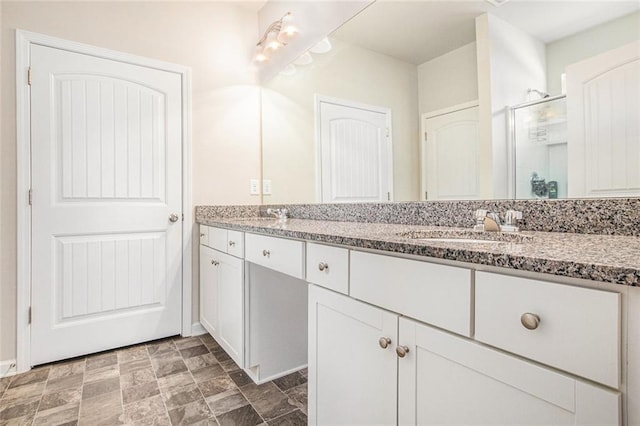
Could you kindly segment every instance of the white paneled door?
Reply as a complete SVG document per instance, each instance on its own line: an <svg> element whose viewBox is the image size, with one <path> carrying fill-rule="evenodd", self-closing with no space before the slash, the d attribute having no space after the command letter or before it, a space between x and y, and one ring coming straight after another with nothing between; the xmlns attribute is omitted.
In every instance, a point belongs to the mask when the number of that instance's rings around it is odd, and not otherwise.
<svg viewBox="0 0 640 426"><path fill-rule="evenodd" d="M384 108L364 106L341 101L319 100L317 123L319 131L321 202L344 202L387 201L393 199L393 187L392 178L393 174L391 140L391 112Z"/></svg>
<svg viewBox="0 0 640 426"><path fill-rule="evenodd" d="M568 153L568 197L639 196L640 190L640 40L568 66L566 71L567 91Z"/></svg>
<svg viewBox="0 0 640 426"><path fill-rule="evenodd" d="M34 365L177 334L181 331L182 217L182 102L180 74L33 44L31 48L31 132L33 205L32 210L32 301L31 361Z"/></svg>
<svg viewBox="0 0 640 426"><path fill-rule="evenodd" d="M478 159L479 155L478 114L478 106L464 108L433 116L423 116L425 135L423 148L422 173L423 200L440 200L475 199L479 198L479 170Z"/></svg>

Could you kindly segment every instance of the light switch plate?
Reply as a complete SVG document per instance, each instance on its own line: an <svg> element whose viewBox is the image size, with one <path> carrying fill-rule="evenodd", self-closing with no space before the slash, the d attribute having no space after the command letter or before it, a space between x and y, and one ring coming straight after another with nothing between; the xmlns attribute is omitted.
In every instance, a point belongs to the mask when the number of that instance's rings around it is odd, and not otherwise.
<svg viewBox="0 0 640 426"><path fill-rule="evenodd" d="M266 179L264 180L263 181L263 188L262 186L263 191L263 195L271 195L272 193L272 189L271 180L267 179Z"/></svg>
<svg viewBox="0 0 640 426"><path fill-rule="evenodd" d="M250 182L250 195L260 195L260 189L259 180L257 179L251 179Z"/></svg>

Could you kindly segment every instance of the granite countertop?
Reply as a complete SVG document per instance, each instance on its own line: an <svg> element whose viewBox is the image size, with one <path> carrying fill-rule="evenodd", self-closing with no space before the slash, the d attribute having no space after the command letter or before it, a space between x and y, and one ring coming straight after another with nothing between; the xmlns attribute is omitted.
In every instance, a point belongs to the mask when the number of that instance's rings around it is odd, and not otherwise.
<svg viewBox="0 0 640 426"><path fill-rule="evenodd" d="M248 232L363 248L465 262L548 274L634 286L640 285L640 237L548 232L521 232L515 235L504 233L491 236L504 240L500 242L472 243L445 241L430 241L413 237L428 236L446 238L449 232L469 232L469 238L476 239L483 233L473 233L467 228L453 228L429 226L329 221L301 219L290 219L284 224L270 218L209 218L199 218L200 223Z"/></svg>

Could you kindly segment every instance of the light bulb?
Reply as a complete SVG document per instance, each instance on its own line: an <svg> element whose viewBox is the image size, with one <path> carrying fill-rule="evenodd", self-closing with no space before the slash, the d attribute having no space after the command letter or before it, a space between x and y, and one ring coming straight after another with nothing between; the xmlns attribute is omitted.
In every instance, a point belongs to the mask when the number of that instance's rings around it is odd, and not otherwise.
<svg viewBox="0 0 640 426"><path fill-rule="evenodd" d="M287 76L291 76L296 74L296 68L293 64L289 64L279 73L282 75Z"/></svg>
<svg viewBox="0 0 640 426"><path fill-rule="evenodd" d="M298 32L298 30L295 26L291 25L283 25L283 27L279 33L277 39L283 43L284 44L285 44L295 36Z"/></svg>
<svg viewBox="0 0 640 426"><path fill-rule="evenodd" d="M275 50L276 50L283 46L283 44L278 40L275 32L273 32L268 34L266 41L265 40L266 49Z"/></svg>
<svg viewBox="0 0 640 426"><path fill-rule="evenodd" d="M255 50L254 57L254 61L258 63L260 63L264 62L268 60L268 57L262 45L257 45Z"/></svg>
<svg viewBox="0 0 640 426"><path fill-rule="evenodd" d="M328 38L324 37L326 38L323 39L310 49L309 48L310 52L320 54L328 52L332 49L332 47L331 43Z"/></svg>
<svg viewBox="0 0 640 426"><path fill-rule="evenodd" d="M294 62L295 65L307 65L313 62L313 59L309 52L304 52L301 56L297 58Z"/></svg>

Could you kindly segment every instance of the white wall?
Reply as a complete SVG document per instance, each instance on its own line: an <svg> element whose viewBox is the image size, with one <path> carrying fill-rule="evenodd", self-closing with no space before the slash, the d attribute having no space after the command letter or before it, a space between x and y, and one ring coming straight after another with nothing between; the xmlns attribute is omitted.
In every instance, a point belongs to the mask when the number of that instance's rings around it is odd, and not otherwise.
<svg viewBox="0 0 640 426"><path fill-rule="evenodd" d="M419 110L420 115L478 99L477 57L476 48L477 43L473 42L419 65L418 70Z"/></svg>
<svg viewBox="0 0 640 426"><path fill-rule="evenodd" d="M507 147L508 139L506 111L509 106L525 102L528 88L534 88L546 92L546 56L544 43L532 37L523 31L490 14L485 14L476 18L476 40L478 44L478 78L480 107L479 111L481 124L480 135L483 150L489 146L488 138L491 138L491 146L492 194L483 194L483 198L508 198L508 164Z"/></svg>
<svg viewBox="0 0 640 426"><path fill-rule="evenodd" d="M566 66L627 44L640 39L640 12L636 12L559 40L547 44L546 52L548 92L553 95L561 93L561 74L565 72Z"/></svg>
<svg viewBox="0 0 640 426"><path fill-rule="evenodd" d="M395 201L417 200L419 193L419 136L417 69L415 65L332 38L333 48L329 53L314 56L315 60L311 65L298 67L298 72L293 76L279 75L263 84L263 178L272 180L273 196L264 195L264 203L286 203L315 202L314 94L318 94L363 103L390 108L392 113L394 181Z"/></svg>
<svg viewBox="0 0 640 426"><path fill-rule="evenodd" d="M248 195L248 179L260 177L259 102L255 76L248 69L257 36L257 7L250 4L214 2L6 2L2 3L1 30L1 81L2 99L1 104L0 185L0 361L15 358L16 241L16 166L15 89L15 28L23 29L192 67L193 204L254 204L260 201ZM194 319L197 318L197 284L194 288ZM194 267L194 283L198 282L198 268ZM198 262L197 250L194 250L194 266ZM193 212L184 212L189 219Z"/></svg>

